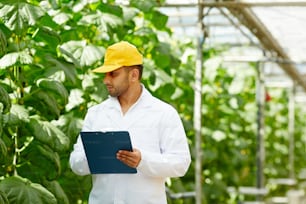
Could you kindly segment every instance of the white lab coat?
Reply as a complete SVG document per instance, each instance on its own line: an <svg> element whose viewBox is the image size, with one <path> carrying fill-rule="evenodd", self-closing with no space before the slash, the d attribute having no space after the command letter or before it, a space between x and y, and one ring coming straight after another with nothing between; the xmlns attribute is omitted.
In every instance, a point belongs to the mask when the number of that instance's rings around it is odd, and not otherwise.
<svg viewBox="0 0 306 204"><path fill-rule="evenodd" d="M84 121L84 125L81 131L115 131L124 130L129 131L133 147L140 150L142 157L140 164L138 165L136 174L98 174L92 175L93 185L89 198L89 204L166 204L165 181L167 177L180 177L184 175L188 169L191 161L190 153L184 129L177 111L171 106L152 96L144 87L141 95L137 102L123 115L117 98L110 97L100 104L89 109ZM79 137L70 156L70 165L73 171L79 175L86 175L90 173L83 147L80 137Z"/></svg>

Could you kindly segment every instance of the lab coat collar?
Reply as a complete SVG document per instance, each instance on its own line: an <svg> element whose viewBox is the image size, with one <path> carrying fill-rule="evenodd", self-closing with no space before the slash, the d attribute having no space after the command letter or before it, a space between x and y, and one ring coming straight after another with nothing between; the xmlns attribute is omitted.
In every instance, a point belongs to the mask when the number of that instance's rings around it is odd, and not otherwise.
<svg viewBox="0 0 306 204"><path fill-rule="evenodd" d="M138 105L136 106L141 106L141 108L147 108L151 106L152 104L152 97L151 93L147 90L143 84L141 84L142 88L142 92L140 97L139 98L135 103L133 106ZM105 104L110 108L112 108L117 110L120 111L121 109L119 101L117 97L113 97L109 96L109 103Z"/></svg>
<svg viewBox="0 0 306 204"><path fill-rule="evenodd" d="M139 118L144 118L141 116L144 116L148 111L152 105L153 103L153 98L150 92L142 85L142 91L141 95L134 105L130 107L129 111L133 111L134 108L140 109L143 111L137 111L137 117L128 117L128 120L125 120L125 122L123 122L124 118L121 113L121 109L119 101L118 101L117 97L109 97L109 101L106 101L106 105L108 109L108 111L106 111L107 117L113 122L114 126L115 126L120 129L127 129L133 124L139 120ZM126 114L132 114L128 112L127 112Z"/></svg>

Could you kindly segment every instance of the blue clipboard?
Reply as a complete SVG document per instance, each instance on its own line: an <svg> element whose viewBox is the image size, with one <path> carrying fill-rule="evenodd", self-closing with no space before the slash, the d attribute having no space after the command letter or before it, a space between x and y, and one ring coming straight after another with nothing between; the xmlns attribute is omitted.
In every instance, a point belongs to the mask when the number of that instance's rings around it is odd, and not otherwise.
<svg viewBox="0 0 306 204"><path fill-rule="evenodd" d="M129 132L125 131L113 131L107 132L93 131L89 132L83 131L80 133L83 144L89 167L91 174L106 174L129 173L137 173L136 169L126 165L116 158L116 153L120 150L125 150L132 151L132 147Z"/></svg>

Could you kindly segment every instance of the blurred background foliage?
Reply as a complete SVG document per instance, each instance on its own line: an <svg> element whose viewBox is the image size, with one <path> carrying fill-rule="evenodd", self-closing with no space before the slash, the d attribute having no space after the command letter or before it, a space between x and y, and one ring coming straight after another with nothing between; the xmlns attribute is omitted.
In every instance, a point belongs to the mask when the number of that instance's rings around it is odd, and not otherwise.
<svg viewBox="0 0 306 204"><path fill-rule="evenodd" d="M107 46L121 40L126 40L136 45L145 56L145 68L143 82L154 95L172 104L179 112L184 123L193 159L195 155L193 122L194 78L196 51L196 39L175 40L170 29L166 25L168 17L158 11L158 6L164 1L130 1L130 7L116 5L114 0L103 1L35 0L4 1L0 2L0 162L0 203L62 203L87 203L88 194L91 187L90 176L81 177L72 173L68 165L68 158L82 125L83 119L89 107L100 102L108 96L102 81L102 75L91 73L92 69L102 64L104 53ZM228 187L254 186L256 182L256 125L257 109L255 99L256 66L249 64L237 66L225 66L219 56L227 49L203 46L203 100L202 109L203 123L202 127L203 141L203 203L233 203L238 197L232 198L227 191ZM269 178L288 177L288 93L285 89L275 88L267 90L270 95L266 105L266 136L265 140L266 154L265 176ZM295 170L297 175L304 171L306 160L305 111L296 105L295 146ZM172 192L194 191L194 160L186 176L182 178L171 179L166 183ZM169 200L169 203L194 203L192 199Z"/></svg>

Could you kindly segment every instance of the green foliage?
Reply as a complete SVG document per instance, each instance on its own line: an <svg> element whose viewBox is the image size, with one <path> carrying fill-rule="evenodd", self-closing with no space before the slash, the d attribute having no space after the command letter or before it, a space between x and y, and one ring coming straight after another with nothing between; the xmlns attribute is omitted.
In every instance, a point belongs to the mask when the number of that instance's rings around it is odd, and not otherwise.
<svg viewBox="0 0 306 204"><path fill-rule="evenodd" d="M202 119L203 175L203 203L236 203L239 198L237 194L229 194L228 187L236 189L240 186L256 186L257 170L256 162L257 128L257 110L255 94L256 84L256 66L252 64L224 64L219 56L223 51L216 48L211 48L206 51L204 47L204 63L203 76ZM288 120L288 99L287 90L282 88L266 89L272 100L266 101L265 110L265 142L266 154L264 171L266 179L266 188L270 190L269 178L288 178L290 166L288 161L289 153ZM190 50L190 43L180 45L183 51L179 55L184 56L180 68L173 72L176 86L183 90L183 96L178 98L178 102L173 102L181 113L190 141L193 157L195 157L194 147L195 145L194 134L191 122L192 118L193 90L189 88L193 86L193 73L189 68L194 65L189 63L195 61L195 50ZM299 146L295 148L295 170L297 176L303 169L301 160L305 161L304 153L306 145L301 141L305 141L305 135L300 131L305 129L304 121L301 124L301 118L305 118L305 111L301 111L301 107L296 103L295 144ZM194 191L194 162L188 172L180 181L183 181L185 191ZM172 188L176 192L182 192L183 190L172 184ZM278 195L285 195L286 189L277 191ZM172 203L188 203L182 199ZM161 97L166 97L159 91ZM186 107L182 104L191 104ZM192 198L187 201L192 203Z"/></svg>
<svg viewBox="0 0 306 204"><path fill-rule="evenodd" d="M10 110L11 106L11 101L9 95L5 89L3 88L1 84L0 85L0 102L2 105L2 110L3 108L2 112L5 113L6 113Z"/></svg>
<svg viewBox="0 0 306 204"><path fill-rule="evenodd" d="M108 96L100 75L92 74L91 69L101 65L106 47L115 42L122 40L128 40L140 47L148 63L152 65L152 70L148 73L148 77L157 78L161 74L170 80L162 83L167 89L173 87L171 77L171 70L166 67L173 63L174 68L179 66L179 60L172 55L169 45L158 40L157 30L164 30L170 33L166 27L167 17L156 10L154 1L143 3L134 1L134 6L130 7L116 5L113 1L105 2L69 1L29 1L25 0L15 2L3 0L0 4L0 147L1 174L0 189L2 203L73 203L86 202L91 185L90 177L79 177L72 173L68 165L69 155L82 126L82 122L88 107L100 102ZM167 58L167 64L160 63ZM153 69L157 65L160 69Z"/></svg>
<svg viewBox="0 0 306 204"><path fill-rule="evenodd" d="M57 201L53 194L51 193L45 188L41 185L37 183L33 183L26 179L16 176L12 176L1 181L0 186L0 191L4 192L7 196L9 203L23 204L24 203L42 203L55 204L58 202Z"/></svg>
<svg viewBox="0 0 306 204"><path fill-rule="evenodd" d="M47 189L56 197L57 201L57 203L65 204L69 204L69 200L65 192L64 191L64 190L61 186L58 181L54 180L50 182L48 181L43 182Z"/></svg>
<svg viewBox="0 0 306 204"><path fill-rule="evenodd" d="M9 204L9 202L7 198L6 194L1 191L0 192L0 202L3 204Z"/></svg>

